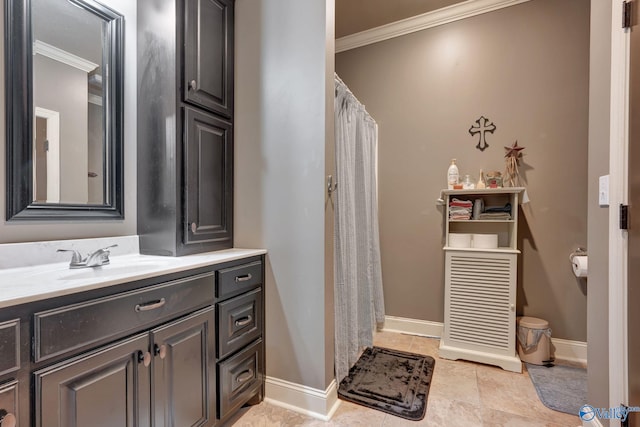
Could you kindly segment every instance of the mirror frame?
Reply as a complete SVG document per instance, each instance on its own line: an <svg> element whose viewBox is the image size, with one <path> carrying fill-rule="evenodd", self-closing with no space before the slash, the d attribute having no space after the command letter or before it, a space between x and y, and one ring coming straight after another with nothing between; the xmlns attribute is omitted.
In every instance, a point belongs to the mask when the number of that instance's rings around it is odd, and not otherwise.
<svg viewBox="0 0 640 427"><path fill-rule="evenodd" d="M31 220L70 220L87 219L91 220L124 219L124 213L124 145L123 113L124 107L124 17L111 9L93 0L66 0L102 18L107 22L109 40L103 40L110 48L105 59L110 63L103 104L106 116L104 133L105 137L105 160L107 167L103 184L105 188L103 204L93 204L37 203L33 201L33 52L31 17L31 0L5 0L5 88L6 130L6 221Z"/></svg>

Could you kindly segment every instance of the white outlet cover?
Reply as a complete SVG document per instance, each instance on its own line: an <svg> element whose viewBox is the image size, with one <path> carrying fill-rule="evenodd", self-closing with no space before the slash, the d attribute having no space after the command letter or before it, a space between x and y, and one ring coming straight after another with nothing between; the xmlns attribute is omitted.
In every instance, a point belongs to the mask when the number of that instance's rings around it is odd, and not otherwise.
<svg viewBox="0 0 640 427"><path fill-rule="evenodd" d="M600 206L609 206L609 175L599 176L599 183L598 198Z"/></svg>

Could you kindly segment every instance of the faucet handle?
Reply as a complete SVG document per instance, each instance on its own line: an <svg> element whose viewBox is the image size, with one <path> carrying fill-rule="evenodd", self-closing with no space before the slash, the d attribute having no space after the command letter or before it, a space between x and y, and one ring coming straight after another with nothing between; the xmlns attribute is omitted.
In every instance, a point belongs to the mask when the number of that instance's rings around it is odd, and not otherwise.
<svg viewBox="0 0 640 427"><path fill-rule="evenodd" d="M105 251L106 251L111 248L117 247L118 245L119 244L115 244L108 246L102 249Z"/></svg>
<svg viewBox="0 0 640 427"><path fill-rule="evenodd" d="M82 257L80 253L76 250L62 249L58 249L57 252L72 252L73 255L72 256L71 263L74 264L81 263L82 261Z"/></svg>

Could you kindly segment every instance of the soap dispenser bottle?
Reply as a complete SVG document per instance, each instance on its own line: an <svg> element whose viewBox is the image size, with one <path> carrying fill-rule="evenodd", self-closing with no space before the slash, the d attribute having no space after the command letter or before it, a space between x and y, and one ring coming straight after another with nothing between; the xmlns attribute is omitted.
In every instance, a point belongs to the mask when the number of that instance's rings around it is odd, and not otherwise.
<svg viewBox="0 0 640 427"><path fill-rule="evenodd" d="M484 170L480 169L479 178L477 183L476 186L477 189L484 189L486 188L486 184L484 176L483 171Z"/></svg>
<svg viewBox="0 0 640 427"><path fill-rule="evenodd" d="M456 164L456 159L452 159L447 174L448 189L453 189L454 185L458 184L459 180L459 172L458 168Z"/></svg>

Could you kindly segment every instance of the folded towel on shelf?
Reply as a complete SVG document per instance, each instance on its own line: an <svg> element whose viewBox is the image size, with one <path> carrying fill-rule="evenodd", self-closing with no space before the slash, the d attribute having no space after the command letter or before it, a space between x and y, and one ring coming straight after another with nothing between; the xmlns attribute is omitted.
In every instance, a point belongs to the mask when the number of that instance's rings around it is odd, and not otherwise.
<svg viewBox="0 0 640 427"><path fill-rule="evenodd" d="M485 212L479 214L478 217L479 220L511 220L511 216L510 213L502 212Z"/></svg>
<svg viewBox="0 0 640 427"><path fill-rule="evenodd" d="M512 208L510 203L505 204L507 205L501 206L489 206L485 207L484 212L485 213L494 213L496 212L511 213Z"/></svg>
<svg viewBox="0 0 640 427"><path fill-rule="evenodd" d="M467 220L471 219L473 204L473 202L468 200L460 200L455 198L450 201L449 206L449 220Z"/></svg>
<svg viewBox="0 0 640 427"><path fill-rule="evenodd" d="M449 204L450 207L459 207L472 208L473 206L473 202L469 200L461 200L454 198L453 198Z"/></svg>

